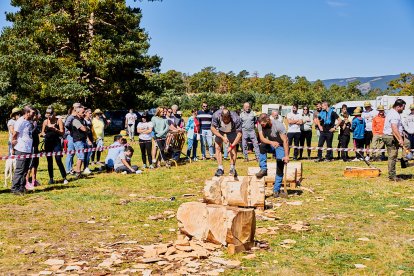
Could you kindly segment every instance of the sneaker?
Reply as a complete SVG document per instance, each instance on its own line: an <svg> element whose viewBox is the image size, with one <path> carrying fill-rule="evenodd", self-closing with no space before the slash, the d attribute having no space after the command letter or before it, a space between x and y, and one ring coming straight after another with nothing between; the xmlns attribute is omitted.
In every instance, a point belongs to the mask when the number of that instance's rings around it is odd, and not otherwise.
<svg viewBox="0 0 414 276"><path fill-rule="evenodd" d="M142 170L136 170L135 173L138 174L142 174Z"/></svg>
<svg viewBox="0 0 414 276"><path fill-rule="evenodd" d="M149 169L154 169L155 168L154 164L151 164L149 167Z"/></svg>
<svg viewBox="0 0 414 276"><path fill-rule="evenodd" d="M229 176L232 176L237 177L237 172L235 168L231 168L233 169L230 169L229 174Z"/></svg>
<svg viewBox="0 0 414 276"><path fill-rule="evenodd" d="M66 179L64 179L63 184L65 185L69 183L70 182Z"/></svg>
<svg viewBox="0 0 414 276"><path fill-rule="evenodd" d="M315 162L323 162L324 160L319 158L314 161Z"/></svg>
<svg viewBox="0 0 414 276"><path fill-rule="evenodd" d="M366 156L365 159L366 161L370 161L370 156Z"/></svg>
<svg viewBox="0 0 414 276"><path fill-rule="evenodd" d="M35 180L32 184L34 187L41 186L41 183L37 180Z"/></svg>
<svg viewBox="0 0 414 276"><path fill-rule="evenodd" d="M204 156L202 156L201 160L206 160L206 157Z"/></svg>
<svg viewBox="0 0 414 276"><path fill-rule="evenodd" d="M283 198L287 198L288 196L287 194L281 191L277 192L274 192L273 195L274 198L279 198L279 197Z"/></svg>
<svg viewBox="0 0 414 276"><path fill-rule="evenodd" d="M88 175L92 173L88 167L87 168L86 167L82 173L84 175Z"/></svg>
<svg viewBox="0 0 414 276"><path fill-rule="evenodd" d="M34 185L32 183L28 182L27 181L25 186L26 190L34 190Z"/></svg>
<svg viewBox="0 0 414 276"><path fill-rule="evenodd" d="M353 159L352 158L352 162L357 162L361 161L357 158Z"/></svg>
<svg viewBox="0 0 414 276"><path fill-rule="evenodd" d="M80 179L82 175L80 172L74 172L74 178L76 179Z"/></svg>
<svg viewBox="0 0 414 276"><path fill-rule="evenodd" d="M196 162L200 160L196 157L194 158L193 159L194 162Z"/></svg>
<svg viewBox="0 0 414 276"><path fill-rule="evenodd" d="M267 170L260 170L256 175L257 178L260 179L264 177L265 176L267 176Z"/></svg>
<svg viewBox="0 0 414 276"><path fill-rule="evenodd" d="M215 176L220 177L218 176L223 176L224 174L224 170L222 169L217 169L216 174L215 172Z"/></svg>
<svg viewBox="0 0 414 276"><path fill-rule="evenodd" d="M54 184L54 182L55 184L54 179L50 179L48 183L50 185Z"/></svg>
<svg viewBox="0 0 414 276"><path fill-rule="evenodd" d="M215 156L214 156L210 157L210 159L211 161L215 161L216 160Z"/></svg>
<svg viewBox="0 0 414 276"><path fill-rule="evenodd" d="M390 179L389 177L389 181L399 182L403 181L403 179L399 177L391 177Z"/></svg>
<svg viewBox="0 0 414 276"><path fill-rule="evenodd" d="M330 159L325 159L324 162L332 162L334 160Z"/></svg>
<svg viewBox="0 0 414 276"><path fill-rule="evenodd" d="M146 169L147 167L147 165L145 163L143 166L143 169Z"/></svg>
<svg viewBox="0 0 414 276"><path fill-rule="evenodd" d="M127 173L127 171L122 171L121 174L126 175Z"/></svg>
<svg viewBox="0 0 414 276"><path fill-rule="evenodd" d="M74 170L70 170L72 171L67 172L67 174L74 175L76 175L76 172Z"/></svg>

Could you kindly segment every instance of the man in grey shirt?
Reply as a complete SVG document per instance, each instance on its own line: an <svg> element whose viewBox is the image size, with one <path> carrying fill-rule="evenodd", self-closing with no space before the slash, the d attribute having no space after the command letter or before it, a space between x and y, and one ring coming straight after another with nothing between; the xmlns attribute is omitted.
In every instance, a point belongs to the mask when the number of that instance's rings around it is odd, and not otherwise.
<svg viewBox="0 0 414 276"><path fill-rule="evenodd" d="M242 124L242 144L245 161L249 161L248 158L248 138L252 142L254 149L256 160L259 160L259 156L260 152L259 149L258 142L255 130L255 125L257 120L255 112L251 110L250 105L247 101L243 106L243 110L240 115L240 117Z"/></svg>

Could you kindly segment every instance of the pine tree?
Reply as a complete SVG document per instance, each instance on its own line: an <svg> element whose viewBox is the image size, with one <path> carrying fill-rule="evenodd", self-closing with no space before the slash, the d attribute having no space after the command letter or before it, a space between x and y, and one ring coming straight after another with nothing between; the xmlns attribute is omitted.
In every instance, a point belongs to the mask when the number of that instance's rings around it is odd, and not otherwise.
<svg viewBox="0 0 414 276"><path fill-rule="evenodd" d="M161 59L157 56L151 56L146 53L150 45L148 35L140 25L142 13L140 9L126 6L125 0L12 0L12 5L20 9L16 12L7 14L7 20L13 23L11 27L4 28L0 40L0 106L9 107L26 103L33 103L40 107L52 104L63 109L68 107L72 102L80 102L90 107L111 108L124 108L145 106L140 99L146 91L151 90L146 76L146 72L158 72Z"/></svg>

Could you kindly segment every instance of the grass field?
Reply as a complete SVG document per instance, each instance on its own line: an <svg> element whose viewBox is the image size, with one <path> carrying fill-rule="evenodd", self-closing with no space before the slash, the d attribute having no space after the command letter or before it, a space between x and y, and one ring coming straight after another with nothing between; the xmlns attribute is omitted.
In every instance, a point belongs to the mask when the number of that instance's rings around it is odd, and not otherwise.
<svg viewBox="0 0 414 276"><path fill-rule="evenodd" d="M121 241L136 240L140 244L173 241L177 234L169 229L178 227L175 219L154 221L147 218L167 210L175 211L182 202L201 199L204 181L215 173L216 165L213 161L202 161L171 169L163 168L145 172L141 175L96 174L85 179L71 181L69 185L46 185L48 179L45 159L41 159L39 177L43 184L35 192L22 196L14 196L1 183L0 197L0 270L2 274L26 275L38 273L48 267L42 263L49 258L58 258L68 261L87 261L90 268L87 274L104 275L103 271L93 268L104 259L104 253L100 249L103 245ZM276 199L275 204L287 201L301 201L301 205L276 204L277 221L257 221L258 228L300 221L309 223L310 231L300 233L282 229L273 234L256 235L256 239L267 241L271 249L256 252L257 257L251 260L242 259L243 253L228 257L242 260L243 270L226 270L225 274L232 275L325 275L329 274L340 275L414 275L414 211L414 179L396 183L388 182L386 172L386 162L373 163L383 170L383 176L375 179L345 179L342 175L345 164L340 161L325 163L316 163L304 160L304 178L302 185L315 191L292 195L287 199ZM244 163L241 159L237 166L240 175L246 174L248 166L256 166L255 162ZM0 152L5 154L7 133L0 133ZM118 267L117 271L127 268L135 263L133 254L129 259ZM297 241L289 247L280 246L281 242L287 239ZM137 145L133 162L141 164ZM188 198L182 195L191 193L196 196ZM363 264L366 268L356 268L355 264ZM404 174L412 173L413 169L405 169ZM107 137L106 145L110 144L111 137ZM229 165L228 160L225 164L226 173ZM0 165L4 169L4 160ZM54 175L59 176L57 169ZM171 201L173 195L176 199Z"/></svg>

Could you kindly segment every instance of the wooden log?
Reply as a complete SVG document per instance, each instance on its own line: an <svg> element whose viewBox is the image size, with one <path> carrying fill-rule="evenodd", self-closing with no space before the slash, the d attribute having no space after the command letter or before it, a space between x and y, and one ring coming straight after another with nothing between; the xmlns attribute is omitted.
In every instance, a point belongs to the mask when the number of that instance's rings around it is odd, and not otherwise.
<svg viewBox="0 0 414 276"><path fill-rule="evenodd" d="M216 204L220 205L224 203L223 202L221 187L221 183L224 178L225 177L214 177L210 180L206 180L205 182L204 191L204 202L211 204Z"/></svg>
<svg viewBox="0 0 414 276"><path fill-rule="evenodd" d="M239 176L237 181L233 178L229 179L224 179L221 183L221 190L223 199L222 201L224 205L235 206L245 207L249 206L248 196L249 188L250 177L243 176Z"/></svg>
<svg viewBox="0 0 414 276"><path fill-rule="evenodd" d="M205 182L204 193L204 203L223 205L246 207L264 207L265 197L265 183L263 179L258 179L254 176L240 176L237 181L232 177L226 177L214 178Z"/></svg>
<svg viewBox="0 0 414 276"><path fill-rule="evenodd" d="M181 232L189 236L194 237L200 240L224 245L233 244L236 246L253 243L256 224L254 209L250 209L226 206L214 205L208 205L204 203L196 202L189 202L181 205L177 212L177 218L179 222L179 227Z"/></svg>
<svg viewBox="0 0 414 276"><path fill-rule="evenodd" d="M302 178L303 167L301 162L289 162L287 166L287 172L285 176L283 177L286 177L287 182L292 183L292 182L297 183L297 184L301 182ZM264 177L264 180L266 184L266 186L271 185L274 183L276 174L276 162L272 162L267 164L268 168L268 175ZM249 176L253 176L260 171L260 167L249 167L248 170L248 174Z"/></svg>
<svg viewBox="0 0 414 276"><path fill-rule="evenodd" d="M380 169L374 168L370 168L352 167L346 167L344 171L344 176L352 178L353 177L371 178L375 177L379 177L381 172Z"/></svg>
<svg viewBox="0 0 414 276"><path fill-rule="evenodd" d="M195 237L196 239L203 240L207 235L208 228L206 228L207 222L208 212L206 208L207 204L198 202L188 202L183 204L178 208L176 217L179 222L179 227L181 232L185 235Z"/></svg>

